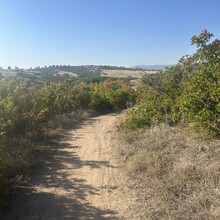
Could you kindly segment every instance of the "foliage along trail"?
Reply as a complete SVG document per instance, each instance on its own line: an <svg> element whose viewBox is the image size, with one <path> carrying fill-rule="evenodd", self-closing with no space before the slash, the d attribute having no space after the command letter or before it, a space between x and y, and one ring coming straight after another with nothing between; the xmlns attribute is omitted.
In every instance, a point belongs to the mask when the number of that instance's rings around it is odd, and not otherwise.
<svg viewBox="0 0 220 220"><path fill-rule="evenodd" d="M112 114L87 119L78 127L66 133L60 142L49 149L49 156L44 166L31 181L30 186L21 188L18 193L18 197L13 206L12 211L5 219L23 219L21 220L29 219L81 219L118 219L116 211L112 210L114 206L114 202L111 198L111 192L118 187L113 183L115 167L111 163L110 157L111 153L111 137L115 127L116 115Z"/></svg>

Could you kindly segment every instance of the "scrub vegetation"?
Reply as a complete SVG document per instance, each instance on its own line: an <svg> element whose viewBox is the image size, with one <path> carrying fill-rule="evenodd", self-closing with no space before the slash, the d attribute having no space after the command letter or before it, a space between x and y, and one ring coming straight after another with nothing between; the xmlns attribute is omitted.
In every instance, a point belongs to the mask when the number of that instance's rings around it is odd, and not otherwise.
<svg viewBox="0 0 220 220"><path fill-rule="evenodd" d="M220 156L220 144L219 140L220 122L220 39L211 40L212 34L205 30L200 35L192 37L192 45L196 45L197 49L195 55L182 57L177 65L157 74L147 75L143 77L141 85L137 88L136 95L136 106L127 112L124 120L118 128L119 132L119 143L118 154L120 158L122 169L129 180L125 183L131 188L133 188L138 198L135 206L140 210L137 219L220 219L220 205L219 201L220 197L220 164L219 160Z"/></svg>
<svg viewBox="0 0 220 220"><path fill-rule="evenodd" d="M2 208L9 193L10 187L22 181L28 175L29 169L38 163L40 149L43 147L43 141L50 131L50 129L56 129L58 121L63 123L67 117L68 120L78 119L83 112L90 112L105 113L110 112L116 109L122 109L126 107L126 103L131 101L134 98L133 91L127 83L117 80L106 80L96 83L88 83L81 81L64 80L59 82L38 82L17 78L5 78L0 81L0 199Z"/></svg>
<svg viewBox="0 0 220 220"><path fill-rule="evenodd" d="M220 79L220 40L218 39L211 41L212 34L205 30L198 36L192 36L192 44L197 46L197 52L191 56L185 56L180 59L178 64L160 73L145 75L142 80L142 85L137 88L137 106L131 110L127 116L125 126L132 128L155 125L163 122L171 125L175 125L181 123L187 125L192 124L196 127L206 129L209 134L218 135L220 130Z"/></svg>

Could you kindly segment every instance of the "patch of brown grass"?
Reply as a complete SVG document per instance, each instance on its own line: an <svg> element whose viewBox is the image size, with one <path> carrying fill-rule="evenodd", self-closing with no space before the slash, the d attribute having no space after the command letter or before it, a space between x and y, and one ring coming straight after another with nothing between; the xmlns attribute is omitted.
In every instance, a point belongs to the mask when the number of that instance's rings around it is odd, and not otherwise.
<svg viewBox="0 0 220 220"><path fill-rule="evenodd" d="M220 141L216 140L202 141L201 140L188 138L187 135L178 128L169 127L168 125L162 124L162 125L148 129L136 131L120 131L119 136L119 146L117 152L121 162L122 170L124 170L126 175L129 180L124 184L131 184L134 191L137 196L137 204L135 205L139 214L139 219L220 219Z"/></svg>
<svg viewBox="0 0 220 220"><path fill-rule="evenodd" d="M158 72L159 71L153 70L103 70L101 76L105 76L115 78L115 77L118 78L126 78L130 77L139 78L139 79L143 77L146 74L154 74Z"/></svg>

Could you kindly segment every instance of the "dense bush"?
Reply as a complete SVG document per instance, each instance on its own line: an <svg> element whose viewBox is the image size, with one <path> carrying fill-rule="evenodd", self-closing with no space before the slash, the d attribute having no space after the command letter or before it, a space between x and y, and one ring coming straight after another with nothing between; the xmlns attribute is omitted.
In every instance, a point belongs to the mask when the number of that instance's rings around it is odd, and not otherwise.
<svg viewBox="0 0 220 220"><path fill-rule="evenodd" d="M185 56L181 58L178 64L162 72L155 74L147 75L143 77L142 84L137 90L137 106L128 113L125 125L133 128L148 125L157 124L163 122L171 124L175 124L181 121L188 123L193 123L197 126L210 129L208 130L218 135L220 128L220 47L220 40L217 39L211 42L209 41L213 35L205 30L198 36L192 36L192 44L197 46L197 52L192 56Z"/></svg>
<svg viewBox="0 0 220 220"><path fill-rule="evenodd" d="M196 67L193 74L187 82L183 84L182 89L182 93L178 99L178 103L180 107L180 110L185 118L190 122L194 122L198 124L197 125L208 128L218 134L220 130L220 66L220 40L217 39L210 43L208 43L212 35L208 31L204 31L197 37L195 35L192 39L192 43L196 45L198 49L197 53L193 57L193 63Z"/></svg>
<svg viewBox="0 0 220 220"><path fill-rule="evenodd" d="M126 108L126 103L134 101L134 93L132 89L127 84L122 81L118 80L115 81L111 80L107 80L100 83L92 84L92 93L90 106L95 109L99 111L108 111L114 108L119 108L121 109Z"/></svg>

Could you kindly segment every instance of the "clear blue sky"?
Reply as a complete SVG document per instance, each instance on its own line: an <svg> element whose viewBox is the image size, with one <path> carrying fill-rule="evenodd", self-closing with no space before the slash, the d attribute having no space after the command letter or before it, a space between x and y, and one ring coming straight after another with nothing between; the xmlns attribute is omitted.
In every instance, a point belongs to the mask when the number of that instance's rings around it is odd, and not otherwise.
<svg viewBox="0 0 220 220"><path fill-rule="evenodd" d="M202 29L207 29L214 34L216 38L220 37L220 0L173 0L0 0L0 66L7 67L7 66L32 67L56 64L85 65L83 64L100 64L126 66L131 66L141 64L175 64L182 55L194 53L195 48L190 45L190 40L193 34L199 34Z"/></svg>

